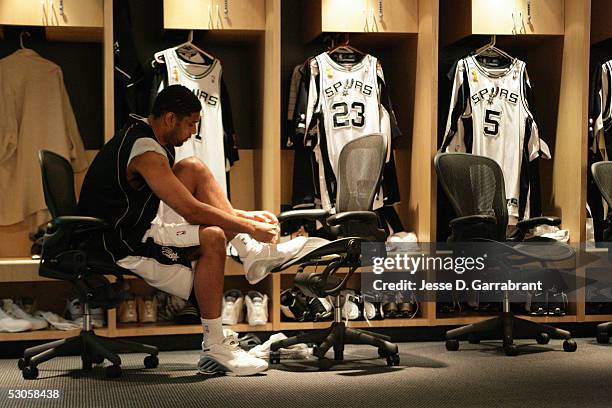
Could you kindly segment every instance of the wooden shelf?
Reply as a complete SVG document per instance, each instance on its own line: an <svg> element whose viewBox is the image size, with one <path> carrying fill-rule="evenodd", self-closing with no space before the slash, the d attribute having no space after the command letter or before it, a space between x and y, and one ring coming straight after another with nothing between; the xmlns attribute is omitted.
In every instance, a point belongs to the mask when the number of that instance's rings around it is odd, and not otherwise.
<svg viewBox="0 0 612 408"><path fill-rule="evenodd" d="M66 331L51 329L32 331L12 333L0 333L0 342L5 341L24 341L47 340L53 340L71 337L79 335L81 329L67 330ZM95 334L106 337L109 336L109 332L107 328L103 328L101 329L95 329Z"/></svg>
<svg viewBox="0 0 612 408"><path fill-rule="evenodd" d="M45 29L45 36L47 40L54 41L76 42L95 43L103 43L104 29L101 27L80 27L58 26L47 26Z"/></svg>
<svg viewBox="0 0 612 408"><path fill-rule="evenodd" d="M612 315L590 315L586 314L584 320L586 322L603 322L612 321Z"/></svg>
<svg viewBox="0 0 612 408"><path fill-rule="evenodd" d="M117 323L117 327L114 332L114 336L119 337L144 336L170 335L185 334L202 334L202 327L200 324L194 325L179 325L173 322L158 322L156 323ZM223 326L233 330L238 333L243 332L272 331L272 323L259 326L251 326L247 324L239 324L231 326Z"/></svg>

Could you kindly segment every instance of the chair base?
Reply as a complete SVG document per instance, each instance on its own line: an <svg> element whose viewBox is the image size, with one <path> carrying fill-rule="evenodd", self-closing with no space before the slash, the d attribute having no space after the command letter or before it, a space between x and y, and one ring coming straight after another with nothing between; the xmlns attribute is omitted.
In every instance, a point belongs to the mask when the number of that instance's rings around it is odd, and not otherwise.
<svg viewBox="0 0 612 408"><path fill-rule="evenodd" d="M378 351L379 357L386 358L388 366L399 365L399 361L398 346L390 342L391 338L384 335L363 330L347 328L344 322L333 322L329 328L305 333L272 343L270 349L270 364L276 364L280 363L280 348L286 348L297 343L314 343L316 346L313 353L318 359L321 369L328 369L336 362L342 361L344 357L344 348L345 344L363 344L377 347ZM334 351L334 360L325 359L325 355L331 347Z"/></svg>
<svg viewBox="0 0 612 408"><path fill-rule="evenodd" d="M22 372L24 379L34 379L38 377L38 365L60 355L81 354L83 371L90 371L93 364L101 364L106 358L113 365L106 367L106 377L115 378L121 376L121 358L115 353L119 351L145 353L150 354L144 360L145 368L155 368L158 364L158 347L147 345L125 340L105 338L97 335L91 330L82 330L78 336L63 339L26 349L22 358L18 363L18 367Z"/></svg>
<svg viewBox="0 0 612 408"><path fill-rule="evenodd" d="M575 342L571 337L570 332L524 319L516 317L510 312L504 312L502 315L494 318L460 327L446 332L446 348L450 351L455 351L459 349L459 344L458 337L468 335L470 343L478 343L480 339L478 335L486 333L502 334L503 346L505 354L509 356L513 356L518 354L518 347L513 343L515 329L524 336L535 338L538 344L547 344L550 339L564 339L563 350L567 352L572 352L576 350L577 346Z"/></svg>

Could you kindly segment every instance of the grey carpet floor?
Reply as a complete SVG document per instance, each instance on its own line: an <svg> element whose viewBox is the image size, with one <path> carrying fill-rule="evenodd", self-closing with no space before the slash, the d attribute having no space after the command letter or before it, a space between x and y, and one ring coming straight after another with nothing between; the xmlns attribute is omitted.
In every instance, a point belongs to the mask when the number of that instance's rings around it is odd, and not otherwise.
<svg viewBox="0 0 612 408"><path fill-rule="evenodd" d="M484 342L478 345L463 343L460 352L447 352L442 342L400 343L401 366L388 368L382 360L376 358L376 350L358 346L347 346L345 362L321 373L315 361L289 361L275 366L262 375L251 377L200 376L194 372L198 351L164 352L160 353L160 367L147 371L141 368L144 354L122 354L124 373L121 379L105 379L103 368L97 367L88 374L76 370L80 363L79 357L61 357L41 365L39 379L34 381L23 380L14 360L0 360L0 407L231 407L280 407L284 408L305 407L478 407L611 407L612 373L612 345L599 345L592 339L579 339L576 353L563 353L560 340L545 346L537 346L533 343L523 342L522 354L516 357L505 357L497 342ZM58 389L61 394L60 400L8 400L8 389Z"/></svg>

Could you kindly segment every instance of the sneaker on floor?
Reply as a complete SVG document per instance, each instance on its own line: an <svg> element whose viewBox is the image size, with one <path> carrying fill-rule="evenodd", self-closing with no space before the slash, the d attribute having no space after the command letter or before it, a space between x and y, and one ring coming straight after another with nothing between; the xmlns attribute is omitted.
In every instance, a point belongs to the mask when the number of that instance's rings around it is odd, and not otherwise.
<svg viewBox="0 0 612 408"><path fill-rule="evenodd" d="M202 349L198 366L198 372L202 374L218 374L223 373L229 376L244 376L253 375L267 370L269 364L264 360L252 356L239 347L239 342L235 336L225 337L221 344L214 344Z"/></svg>
<svg viewBox="0 0 612 408"><path fill-rule="evenodd" d="M119 316L119 323L134 323L138 321L137 308L137 304L136 299L127 299L123 301L120 305L118 312Z"/></svg>
<svg viewBox="0 0 612 408"><path fill-rule="evenodd" d="M0 332L21 332L26 331L32 329L32 325L29 321L22 319L15 318L6 313L3 308L0 307Z"/></svg>
<svg viewBox="0 0 612 408"><path fill-rule="evenodd" d="M225 292L222 302L222 325L235 325L244 320L244 297L239 289L232 289Z"/></svg>
<svg viewBox="0 0 612 408"><path fill-rule="evenodd" d="M307 241L306 237L298 237L287 242L279 244L266 244L260 243L254 240L249 244L248 255L241 259L246 273L246 277L250 284L255 284L264 279L270 272L274 268L288 261L302 250Z"/></svg>
<svg viewBox="0 0 612 408"><path fill-rule="evenodd" d="M247 318L248 324L254 326L259 325L263 325L267 324L268 320L268 296L252 290L248 292L245 301L247 309Z"/></svg>
<svg viewBox="0 0 612 408"><path fill-rule="evenodd" d="M22 309L11 299L3 299L2 301L3 305L2 309L6 312L6 314L15 319L25 320L31 323L31 330L39 330L44 329L48 327L48 323L44 319L35 317L27 313Z"/></svg>

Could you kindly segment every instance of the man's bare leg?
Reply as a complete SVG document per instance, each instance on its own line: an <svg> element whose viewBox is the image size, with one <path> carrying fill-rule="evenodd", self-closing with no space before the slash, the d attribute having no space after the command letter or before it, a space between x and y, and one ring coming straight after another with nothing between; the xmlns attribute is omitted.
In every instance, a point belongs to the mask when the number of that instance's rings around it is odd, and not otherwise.
<svg viewBox="0 0 612 408"><path fill-rule="evenodd" d="M221 316L223 290L224 282L224 272L226 256L226 243L224 231L220 228L215 226L201 227L199 231L200 243L200 256L197 262L194 274L194 289L200 310L202 319L215 319Z"/></svg>

